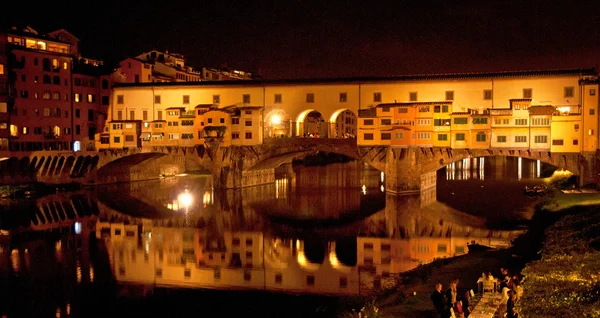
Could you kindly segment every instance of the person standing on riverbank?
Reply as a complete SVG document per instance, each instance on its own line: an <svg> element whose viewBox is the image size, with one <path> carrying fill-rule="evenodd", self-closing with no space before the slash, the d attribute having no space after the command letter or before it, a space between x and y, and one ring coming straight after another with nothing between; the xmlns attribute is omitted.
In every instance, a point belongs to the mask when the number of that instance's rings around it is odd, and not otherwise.
<svg viewBox="0 0 600 318"><path fill-rule="evenodd" d="M450 286L446 292L446 299L448 308L453 308L457 301L457 289L458 279L454 279L450 284Z"/></svg>
<svg viewBox="0 0 600 318"><path fill-rule="evenodd" d="M441 283L437 283L433 292L430 297L432 301L434 307L438 313L440 318L445 318L449 316L447 313L449 309L446 309L445 303L445 297L443 293L442 292L442 285Z"/></svg>

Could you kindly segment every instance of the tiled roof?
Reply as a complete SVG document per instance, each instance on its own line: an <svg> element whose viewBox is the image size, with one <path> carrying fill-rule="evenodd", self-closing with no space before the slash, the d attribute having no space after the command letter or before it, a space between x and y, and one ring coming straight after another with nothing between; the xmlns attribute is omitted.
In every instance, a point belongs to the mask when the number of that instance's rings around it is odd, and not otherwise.
<svg viewBox="0 0 600 318"><path fill-rule="evenodd" d="M537 106L532 106L528 108L530 116L531 115L552 115L555 111L556 108L554 106L546 105L535 105Z"/></svg>
<svg viewBox="0 0 600 318"><path fill-rule="evenodd" d="M444 80L477 79L509 78L530 77L571 76L597 76L596 68L578 68L576 69L531 70L522 71L487 72L477 73L459 73L437 74L408 75L384 77L364 77L330 78L294 79L268 80L236 80L214 81L186 82L150 83L123 83L115 85L115 87L137 87L160 86L248 86L279 85L300 85L323 84L338 84L343 83L354 84L384 82L408 82L421 81Z"/></svg>

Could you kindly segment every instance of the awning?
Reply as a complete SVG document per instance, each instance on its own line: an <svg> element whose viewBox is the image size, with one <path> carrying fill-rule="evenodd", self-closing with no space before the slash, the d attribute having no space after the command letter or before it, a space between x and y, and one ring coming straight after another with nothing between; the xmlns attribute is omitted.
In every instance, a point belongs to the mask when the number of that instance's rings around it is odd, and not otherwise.
<svg viewBox="0 0 600 318"><path fill-rule="evenodd" d="M141 139L149 139L151 135L150 132L142 132L140 136Z"/></svg>
<svg viewBox="0 0 600 318"><path fill-rule="evenodd" d="M152 136L164 136L164 133L160 132L154 132L153 131Z"/></svg>

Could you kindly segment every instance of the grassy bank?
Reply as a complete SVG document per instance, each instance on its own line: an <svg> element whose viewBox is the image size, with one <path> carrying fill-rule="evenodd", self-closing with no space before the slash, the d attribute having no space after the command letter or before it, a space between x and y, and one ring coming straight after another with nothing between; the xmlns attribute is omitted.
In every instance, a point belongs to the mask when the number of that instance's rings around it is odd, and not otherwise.
<svg viewBox="0 0 600 318"><path fill-rule="evenodd" d="M545 241L540 254L540 259L527 264L523 271L525 277L523 298L517 303L517 307L523 317L600 317L600 195L578 194L561 194L540 207L547 213L556 213L560 215L560 219L545 231Z"/></svg>
<svg viewBox="0 0 600 318"><path fill-rule="evenodd" d="M435 313L429 297L436 283L440 282L445 290L453 279L459 278L458 292L460 296L468 289L477 290L476 282L483 272L497 273L501 267L507 267L513 272L521 272L525 277L525 292L520 309L525 317L600 317L600 304L598 298L600 291L600 255L595 249L600 249L600 194L564 194L560 192L554 192L539 203L529 226L528 231L516 239L509 249L481 251L450 259L439 260L398 276L397 285L374 296L372 306L379 308L378 317L435 317Z"/></svg>

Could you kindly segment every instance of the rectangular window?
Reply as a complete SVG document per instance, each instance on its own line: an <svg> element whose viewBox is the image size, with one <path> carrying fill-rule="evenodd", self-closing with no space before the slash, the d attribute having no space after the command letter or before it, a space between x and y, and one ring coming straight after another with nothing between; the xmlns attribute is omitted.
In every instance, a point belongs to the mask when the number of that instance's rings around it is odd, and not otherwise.
<svg viewBox="0 0 600 318"><path fill-rule="evenodd" d="M381 102L382 100L382 96L381 92L374 92L373 95L373 102Z"/></svg>
<svg viewBox="0 0 600 318"><path fill-rule="evenodd" d="M440 113L441 111L441 106L437 105L435 105L434 108L434 113Z"/></svg>
<svg viewBox="0 0 600 318"><path fill-rule="evenodd" d="M134 140L134 136L132 135L126 135L125 137L125 141L128 142L133 142Z"/></svg>
<svg viewBox="0 0 600 318"><path fill-rule="evenodd" d="M532 89L530 88L524 88L523 91L523 98L526 99L531 99L532 97Z"/></svg>
<svg viewBox="0 0 600 318"><path fill-rule="evenodd" d="M579 124L574 124L574 130L579 130L580 126Z"/></svg>
<svg viewBox="0 0 600 318"><path fill-rule="evenodd" d="M488 122L488 118L484 117L476 117L474 118L473 119L473 124L487 124Z"/></svg>
<svg viewBox="0 0 600 318"><path fill-rule="evenodd" d="M454 100L454 91L446 91L445 94L445 100L452 101L450 100Z"/></svg>
<svg viewBox="0 0 600 318"><path fill-rule="evenodd" d="M451 120L449 119L434 119L434 126L450 126L451 122Z"/></svg>
<svg viewBox="0 0 600 318"><path fill-rule="evenodd" d="M527 125L527 119L515 119L515 125Z"/></svg>
<svg viewBox="0 0 600 318"><path fill-rule="evenodd" d="M314 93L307 93L306 96L306 103L314 103Z"/></svg>
<svg viewBox="0 0 600 318"><path fill-rule="evenodd" d="M426 132L419 132L417 138L420 140L429 140L430 138L430 133L428 132L424 133Z"/></svg>
<svg viewBox="0 0 600 318"><path fill-rule="evenodd" d="M518 143L523 143L527 142L527 136L515 136L515 142Z"/></svg>
<svg viewBox="0 0 600 318"><path fill-rule="evenodd" d="M161 95L155 95L154 98L154 103L157 104L161 104Z"/></svg>
<svg viewBox="0 0 600 318"><path fill-rule="evenodd" d="M274 103L277 104L281 104L282 102L282 94L274 94Z"/></svg>
<svg viewBox="0 0 600 318"><path fill-rule="evenodd" d="M429 112L430 110L430 106L419 106L419 112Z"/></svg>
<svg viewBox="0 0 600 318"><path fill-rule="evenodd" d="M391 133L381 133L381 140L391 140Z"/></svg>
<svg viewBox="0 0 600 318"><path fill-rule="evenodd" d="M232 118L232 125L239 125L239 118Z"/></svg>
<svg viewBox="0 0 600 318"><path fill-rule="evenodd" d="M395 133L395 138L396 140L400 140L404 138L404 134L402 133Z"/></svg>
<svg viewBox="0 0 600 318"><path fill-rule="evenodd" d="M157 113L157 118L158 120L162 120L163 118L162 119L163 112L160 110L158 110Z"/></svg>
<svg viewBox="0 0 600 318"><path fill-rule="evenodd" d="M507 140L507 136L497 136L497 142L500 143L505 143Z"/></svg>
<svg viewBox="0 0 600 318"><path fill-rule="evenodd" d="M455 125L462 124L468 124L468 118L466 117L463 117L459 118L454 118L454 123Z"/></svg>
<svg viewBox="0 0 600 318"><path fill-rule="evenodd" d="M122 95L117 95L117 104L124 104L124 96Z"/></svg>
<svg viewBox="0 0 600 318"><path fill-rule="evenodd" d="M75 93L74 96L74 101L77 102L81 102L81 100L82 98L80 93Z"/></svg>
<svg viewBox="0 0 600 318"><path fill-rule="evenodd" d="M120 143L120 137L119 136L115 136L113 139L113 142L116 143Z"/></svg>
<svg viewBox="0 0 600 318"><path fill-rule="evenodd" d="M381 125L391 125L391 119L381 119Z"/></svg>
<svg viewBox="0 0 600 318"><path fill-rule="evenodd" d="M250 94L243 94L243 102L244 104L248 104L252 102L251 101Z"/></svg>
<svg viewBox="0 0 600 318"><path fill-rule="evenodd" d="M565 98L569 98L574 97L574 87L564 87L564 96Z"/></svg>
<svg viewBox="0 0 600 318"><path fill-rule="evenodd" d="M534 142L537 143L547 143L547 136L545 135L541 136L534 136Z"/></svg>
<svg viewBox="0 0 600 318"><path fill-rule="evenodd" d="M220 95L213 95L213 104L220 104Z"/></svg>
<svg viewBox="0 0 600 318"><path fill-rule="evenodd" d="M409 101L417 101L417 92L410 92L409 95Z"/></svg>
<svg viewBox="0 0 600 318"><path fill-rule="evenodd" d="M486 142L487 138L486 139L486 134L482 132L478 132L476 135L476 141L479 142Z"/></svg>
<svg viewBox="0 0 600 318"><path fill-rule="evenodd" d="M364 119L364 125L373 125L374 121L373 119Z"/></svg>
<svg viewBox="0 0 600 318"><path fill-rule="evenodd" d="M101 101L103 106L108 106L109 104L109 96L105 96L107 95L101 97Z"/></svg>
<svg viewBox="0 0 600 318"><path fill-rule="evenodd" d="M245 139L252 139L252 132L246 132L245 135Z"/></svg>
<svg viewBox="0 0 600 318"><path fill-rule="evenodd" d="M589 95L591 96L595 96L596 94L596 89L590 89L589 91Z"/></svg>
<svg viewBox="0 0 600 318"><path fill-rule="evenodd" d="M595 109L591 108L590 110L589 108L589 115L595 115Z"/></svg>
<svg viewBox="0 0 600 318"><path fill-rule="evenodd" d="M247 127L251 127L252 125L252 121L250 120L246 120L245 122L245 126Z"/></svg>
<svg viewBox="0 0 600 318"><path fill-rule="evenodd" d="M578 145L578 140L576 139L573 140L573 145Z"/></svg>
<svg viewBox="0 0 600 318"><path fill-rule="evenodd" d="M208 118L207 120L208 124L212 124L213 120L212 118Z"/></svg>
<svg viewBox="0 0 600 318"><path fill-rule="evenodd" d="M344 103L342 102L347 102L347 93L343 92L341 94L340 92L339 98L339 102Z"/></svg>
<svg viewBox="0 0 600 318"><path fill-rule="evenodd" d="M188 95L183 95L183 104L189 104L190 102L190 96Z"/></svg>
<svg viewBox="0 0 600 318"><path fill-rule="evenodd" d="M459 141L464 141L465 139L465 134L463 133L457 133L456 135L456 139L454 140Z"/></svg>
<svg viewBox="0 0 600 318"><path fill-rule="evenodd" d="M238 139L240 138L240 134L236 132L232 132L232 139Z"/></svg>
<svg viewBox="0 0 600 318"><path fill-rule="evenodd" d="M5 66L4 64L0 64L0 75L4 75L5 73Z"/></svg>
<svg viewBox="0 0 600 318"><path fill-rule="evenodd" d="M448 139L448 135L446 134L438 134L438 141L447 141Z"/></svg>
<svg viewBox="0 0 600 318"><path fill-rule="evenodd" d="M550 120L549 118L539 117L533 117L531 123L533 125L550 125Z"/></svg>
<svg viewBox="0 0 600 318"><path fill-rule="evenodd" d="M561 139L562 140L554 139L556 140L552 140L552 145L558 146L562 146L564 143L565 142Z"/></svg>
<svg viewBox="0 0 600 318"><path fill-rule="evenodd" d="M148 120L148 112L149 111L145 110L143 112L143 120L146 121Z"/></svg>
<svg viewBox="0 0 600 318"><path fill-rule="evenodd" d="M484 90L483 93L483 99L486 100L492 100L493 96L493 91L491 90Z"/></svg>
<svg viewBox="0 0 600 318"><path fill-rule="evenodd" d="M364 136L364 140L373 140L374 138L373 133L365 133Z"/></svg>
<svg viewBox="0 0 600 318"><path fill-rule="evenodd" d="M117 120L123 120L123 113L120 109L118 112L117 110Z"/></svg>

